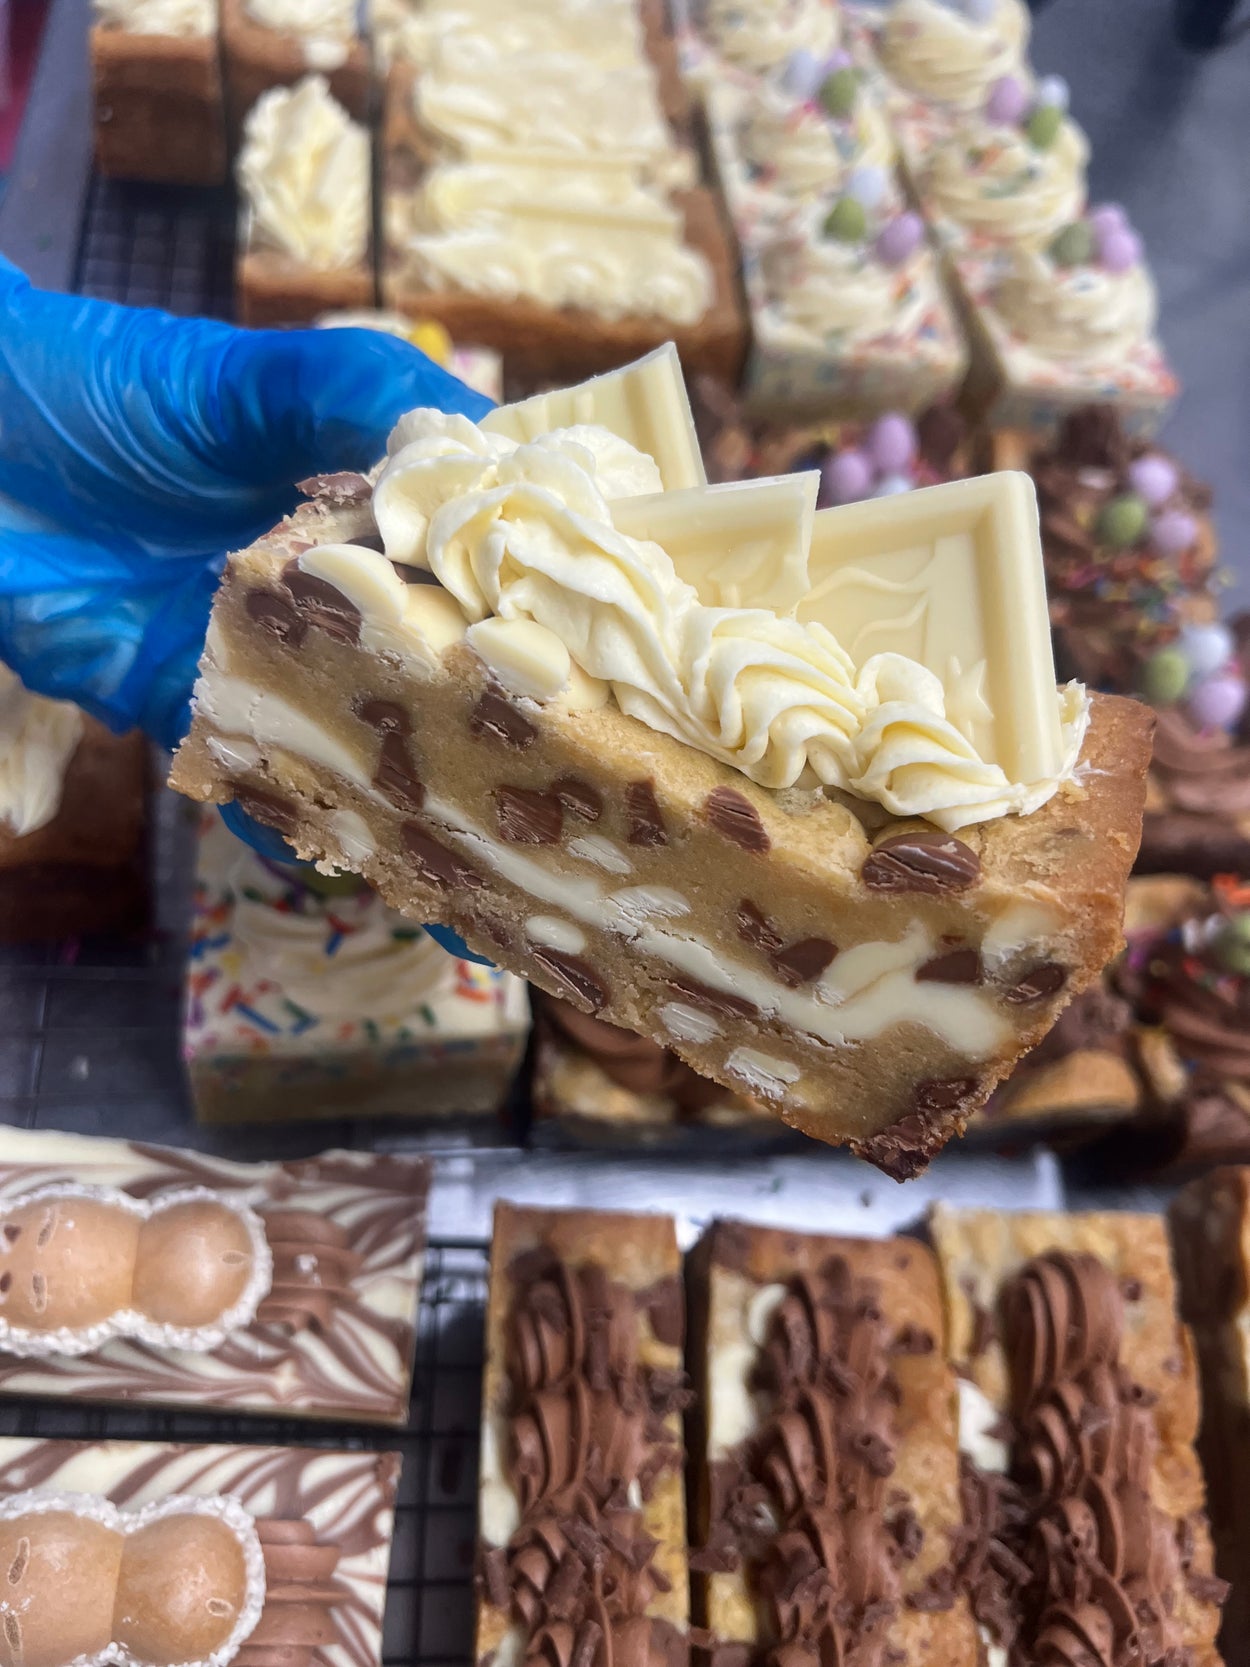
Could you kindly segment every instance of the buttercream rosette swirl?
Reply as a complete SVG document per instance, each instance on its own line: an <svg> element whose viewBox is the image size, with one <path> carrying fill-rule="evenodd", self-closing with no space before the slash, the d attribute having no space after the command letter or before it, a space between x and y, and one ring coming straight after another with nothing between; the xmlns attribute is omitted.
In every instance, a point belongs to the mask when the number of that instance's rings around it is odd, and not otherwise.
<svg viewBox="0 0 1250 1667"><path fill-rule="evenodd" d="M374 492L374 511L389 560L432 573L472 623L491 618L533 622L550 633L580 672L609 692L623 712L773 789L820 785L876 800L898 816L925 816L947 831L1008 813L1027 813L1045 802L1074 771L1090 713L1084 690L1075 684L1057 693L1065 760L1056 778L1013 783L1000 766L984 759L948 715L941 679L901 654L876 654L858 668L826 627L767 610L707 607L659 545L623 535L613 526L610 499L660 489L655 464L602 429L575 426L522 445L479 429L463 417L422 409L401 420Z"/></svg>
<svg viewBox="0 0 1250 1667"><path fill-rule="evenodd" d="M893 0L879 38L879 53L890 75L907 90L927 100L961 109L977 109L994 81L1018 68L1024 57L1030 29L1029 13L1021 0L998 0L984 22L941 0Z"/></svg>
<svg viewBox="0 0 1250 1667"><path fill-rule="evenodd" d="M1111 365L1152 337L1157 313L1157 296L1147 267L1140 262L1119 273L1096 264L1060 265L1048 251L1023 248L1016 251L1009 268L993 292L993 307L1010 329L1030 348L1051 358L1075 365Z"/></svg>
<svg viewBox="0 0 1250 1667"><path fill-rule="evenodd" d="M1007 244L1037 246L1079 215L1085 203L1089 143L1076 123L1064 118L1053 143L1042 149L1033 144L1024 130L976 120L966 123L934 150L923 172L922 192L930 206L966 230Z"/></svg>

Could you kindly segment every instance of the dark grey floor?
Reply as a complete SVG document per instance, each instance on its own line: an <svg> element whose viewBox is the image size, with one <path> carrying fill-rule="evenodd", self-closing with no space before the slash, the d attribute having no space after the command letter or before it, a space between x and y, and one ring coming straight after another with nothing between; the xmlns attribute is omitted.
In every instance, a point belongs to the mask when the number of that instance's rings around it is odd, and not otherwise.
<svg viewBox="0 0 1250 1667"><path fill-rule="evenodd" d="M1092 141L1092 197L1122 202L1145 239L1159 287L1161 333L1185 389L1163 437L1192 470L1213 483L1225 562L1236 575L1235 599L1250 605L1250 32L1208 55L1179 47L1172 26L1173 0L1054 0L1035 21L1032 58L1039 72L1063 74L1072 87L1072 110Z"/></svg>

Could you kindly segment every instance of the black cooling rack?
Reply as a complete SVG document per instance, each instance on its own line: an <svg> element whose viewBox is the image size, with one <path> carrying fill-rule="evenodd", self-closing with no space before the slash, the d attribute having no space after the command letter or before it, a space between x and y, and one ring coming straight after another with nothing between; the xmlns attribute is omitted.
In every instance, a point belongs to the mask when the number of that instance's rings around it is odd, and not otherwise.
<svg viewBox="0 0 1250 1667"><path fill-rule="evenodd" d="M472 1573L475 1532L477 1454L483 1320L488 1268L486 1246L472 1241L442 1240L428 1246L419 1322L413 1399L408 1426L402 1430L377 1430L293 1420L84 1406L76 1403L0 1399L0 1435L35 1438L280 1444L398 1451L403 1455L383 1636L383 1667L461 1667L472 1655L473 1606Z"/></svg>
<svg viewBox="0 0 1250 1667"><path fill-rule="evenodd" d="M198 191L106 181L93 174L88 183L72 286L85 294L138 306L159 306L175 313L227 318L232 314L236 203L232 189Z"/></svg>

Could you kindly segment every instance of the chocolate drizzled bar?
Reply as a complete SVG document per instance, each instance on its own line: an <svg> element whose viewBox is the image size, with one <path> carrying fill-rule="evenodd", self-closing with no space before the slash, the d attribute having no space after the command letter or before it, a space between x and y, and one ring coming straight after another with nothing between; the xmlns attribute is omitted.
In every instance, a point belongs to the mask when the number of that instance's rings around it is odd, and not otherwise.
<svg viewBox="0 0 1250 1667"><path fill-rule="evenodd" d="M428 1163L399 1156L336 1152L283 1164L243 1164L190 1152L52 1133L6 1130L0 1165L0 1393L272 1413L402 1425L407 1420L423 1259Z"/></svg>
<svg viewBox="0 0 1250 1667"><path fill-rule="evenodd" d="M0 1662L5 1667L66 1667L108 1663L166 1667L376 1667L381 1658L382 1623L400 1459L397 1454L266 1447L0 1439Z"/></svg>
<svg viewBox="0 0 1250 1667"><path fill-rule="evenodd" d="M686 1660L688 1607L681 1412L686 1397L682 1367L683 1302L674 1225L669 1218L518 1209L502 1204L496 1208L487 1319L481 1459L476 1660L544 1662L545 1667L678 1667Z"/></svg>
<svg viewBox="0 0 1250 1667"><path fill-rule="evenodd" d="M975 1667L979 1646L967 1599L956 1587L951 1545L960 1523L954 1382L943 1349L942 1305L934 1257L916 1240L839 1240L721 1221L710 1229L688 1262L694 1372L699 1392L694 1458L697 1548L690 1560L695 1579L696 1657L711 1667L814 1667L818 1663L942 1663L944 1667Z"/></svg>
<svg viewBox="0 0 1250 1667"><path fill-rule="evenodd" d="M1204 1510L1204 1483L1194 1447L1199 1411L1197 1374L1189 1331L1178 1321L1165 1224L1159 1217L1118 1214L1020 1214L956 1211L938 1207L930 1224L945 1293L950 1354L960 1375L960 1424L965 1520L956 1560L985 1642L1021 1662L1096 1662L1111 1667L1209 1667L1221 1660L1215 1644L1224 1586L1212 1573L1212 1546Z"/></svg>

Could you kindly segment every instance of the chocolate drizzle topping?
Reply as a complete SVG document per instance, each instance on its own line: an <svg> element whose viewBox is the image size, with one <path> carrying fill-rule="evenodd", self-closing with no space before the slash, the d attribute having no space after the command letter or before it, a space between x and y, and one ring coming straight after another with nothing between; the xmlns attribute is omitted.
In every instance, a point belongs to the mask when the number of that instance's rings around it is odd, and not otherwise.
<svg viewBox="0 0 1250 1667"><path fill-rule="evenodd" d="M1177 1616L1178 1591L1192 1557L1192 1530L1160 1510L1150 1490L1158 1437L1149 1394L1121 1360L1125 1297L1116 1276L1096 1257L1051 1250L1028 1263L1002 1293L1000 1320L1013 1393L1011 1477L990 1477L966 1466L963 1484L965 1523L959 1571L979 1620L1010 1653L1011 1667L1188 1667L1194 1659ZM1222 1601L1222 1584L1203 1584L1209 1601Z"/></svg>
<svg viewBox="0 0 1250 1667"><path fill-rule="evenodd" d="M771 1645L759 1659L774 1667L883 1667L890 1661L889 1632L903 1601L900 1568L919 1553L924 1536L907 1494L891 1483L895 1462L898 1385L890 1370L893 1349L915 1347L914 1337L897 1338L878 1304L875 1282L854 1277L845 1259L833 1255L816 1274L797 1274L771 1318L753 1386L767 1405L759 1431L713 1470L709 1541L691 1564L712 1569L750 1568L752 1584L764 1602ZM931 1607L949 1607L955 1598L949 1581L946 1595L934 1592Z"/></svg>
<svg viewBox="0 0 1250 1667"><path fill-rule="evenodd" d="M681 1468L681 1449L669 1423L687 1399L682 1375L642 1364L638 1352L640 1318L657 1299L655 1288L637 1297L594 1262L574 1270L544 1246L516 1258L510 1270L515 1290L505 1361L512 1389L507 1458L509 1478L521 1504L521 1521L506 1548L485 1548L479 1560L479 1581L489 1599L525 1631L524 1661L534 1667L675 1667L683 1646L672 1625L646 1611L672 1586L655 1559L657 1546L631 1493L650 1499L659 1474ZM664 1294L665 1326L671 1331L670 1294Z"/></svg>

